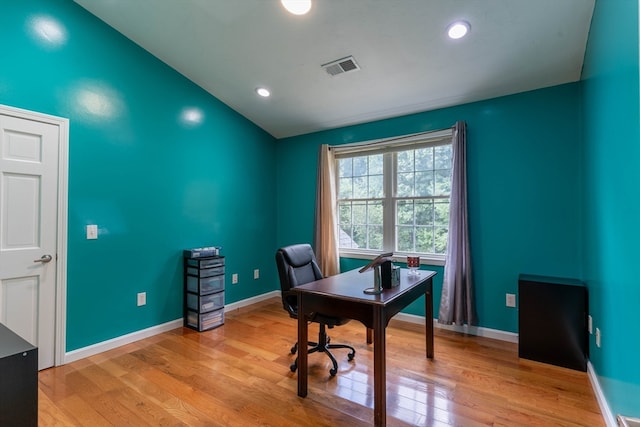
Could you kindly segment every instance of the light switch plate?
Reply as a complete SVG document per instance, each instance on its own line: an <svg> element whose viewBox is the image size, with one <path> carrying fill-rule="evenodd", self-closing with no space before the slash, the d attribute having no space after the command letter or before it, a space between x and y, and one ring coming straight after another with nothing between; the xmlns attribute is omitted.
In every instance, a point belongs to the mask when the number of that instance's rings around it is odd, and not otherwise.
<svg viewBox="0 0 640 427"><path fill-rule="evenodd" d="M97 225L93 224L95 225L87 225L86 228L86 238L89 239L97 239L98 237L98 230Z"/></svg>

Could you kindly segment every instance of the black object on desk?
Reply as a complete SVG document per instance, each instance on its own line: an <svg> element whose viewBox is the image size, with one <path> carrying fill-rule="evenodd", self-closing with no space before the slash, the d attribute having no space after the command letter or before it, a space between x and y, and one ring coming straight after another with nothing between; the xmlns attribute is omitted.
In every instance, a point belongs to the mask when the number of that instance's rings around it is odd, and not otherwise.
<svg viewBox="0 0 640 427"><path fill-rule="evenodd" d="M519 357L582 371L586 371L588 351L588 332L587 328L588 304L588 294L583 282L573 279L528 275L519 275Z"/></svg>
<svg viewBox="0 0 640 427"><path fill-rule="evenodd" d="M23 427L30 426L37 426L38 422L38 351L36 347L26 341L2 324L0 324L0 426L6 427L17 426Z"/></svg>

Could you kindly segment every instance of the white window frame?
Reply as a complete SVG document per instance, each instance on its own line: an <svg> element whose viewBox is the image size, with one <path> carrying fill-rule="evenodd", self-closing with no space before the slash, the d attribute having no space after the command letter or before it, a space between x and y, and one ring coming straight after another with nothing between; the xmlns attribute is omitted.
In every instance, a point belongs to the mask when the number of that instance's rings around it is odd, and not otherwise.
<svg viewBox="0 0 640 427"><path fill-rule="evenodd" d="M398 137L330 147L334 152L336 163L342 158L373 154L394 152L393 156L385 156L383 166L385 179L384 186L385 200L397 200L394 190L396 186L396 169L395 152L424 147L452 144L453 128L438 131L416 134ZM383 209L385 221L383 223L383 251L353 248L338 248L340 257L345 257L357 259L373 259L378 255L395 247L395 229L396 225L395 210L395 203L384 203ZM445 265L445 254L420 254L421 263L431 265ZM413 253L394 251L393 259L397 262L406 262L406 256L416 255ZM336 185L339 181L339 169L336 165Z"/></svg>

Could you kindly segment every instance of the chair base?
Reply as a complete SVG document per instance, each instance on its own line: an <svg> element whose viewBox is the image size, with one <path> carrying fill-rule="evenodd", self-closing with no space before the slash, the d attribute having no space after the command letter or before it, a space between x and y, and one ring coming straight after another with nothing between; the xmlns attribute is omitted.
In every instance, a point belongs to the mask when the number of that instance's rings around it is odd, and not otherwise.
<svg viewBox="0 0 640 427"><path fill-rule="evenodd" d="M308 348L308 354L319 352L325 353L331 360L333 367L329 372L331 376L335 376L338 371L338 365L336 359L330 351L330 349L343 348L351 350L347 356L349 361L352 361L355 356L355 349L351 346L344 344L330 344L330 338L326 333L326 325L321 323L320 325L318 342L310 342L306 343L312 348ZM290 367L291 372L296 372L298 359L296 356L295 362ZM291 349L291 354L295 354L297 352L298 342Z"/></svg>

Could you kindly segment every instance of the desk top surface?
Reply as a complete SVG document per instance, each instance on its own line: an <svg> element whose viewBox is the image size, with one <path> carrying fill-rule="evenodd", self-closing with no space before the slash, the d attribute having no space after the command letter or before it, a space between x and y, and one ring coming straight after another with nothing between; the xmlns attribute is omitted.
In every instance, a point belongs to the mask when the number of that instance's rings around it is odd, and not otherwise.
<svg viewBox="0 0 640 427"><path fill-rule="evenodd" d="M420 275L416 277L408 275L409 270L403 268L400 272L400 285L389 289L383 289L381 294L373 295L363 293L364 289L373 287L374 283L373 269L359 274L359 269L355 269L296 287L291 290L307 294L326 295L343 299L354 300L371 304L386 304L408 292L418 286L428 283L437 273L433 271L423 270L419 270Z"/></svg>

